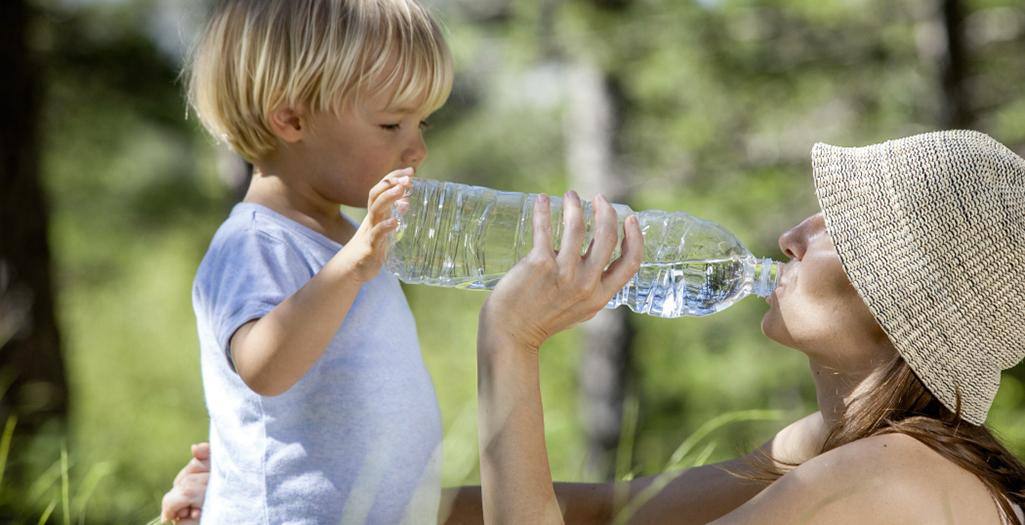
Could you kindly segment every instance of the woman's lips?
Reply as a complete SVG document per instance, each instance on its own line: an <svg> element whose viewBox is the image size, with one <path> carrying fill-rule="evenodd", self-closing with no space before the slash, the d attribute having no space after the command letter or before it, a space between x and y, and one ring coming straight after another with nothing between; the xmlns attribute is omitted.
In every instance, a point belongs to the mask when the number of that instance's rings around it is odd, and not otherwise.
<svg viewBox="0 0 1025 525"><path fill-rule="evenodd" d="M782 266L781 273L776 287L773 292L766 298L776 296L780 291L785 289L789 283L791 275L795 270L794 265L795 267L798 261L794 260L787 263Z"/></svg>

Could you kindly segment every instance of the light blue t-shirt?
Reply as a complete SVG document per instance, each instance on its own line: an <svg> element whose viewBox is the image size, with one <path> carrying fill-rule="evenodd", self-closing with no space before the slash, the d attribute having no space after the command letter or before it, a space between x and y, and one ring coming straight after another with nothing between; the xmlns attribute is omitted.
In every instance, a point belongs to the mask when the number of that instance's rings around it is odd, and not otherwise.
<svg viewBox="0 0 1025 525"><path fill-rule="evenodd" d="M362 287L341 326L319 360L290 390L276 397L262 397L249 389L234 370L228 348L229 339L241 325L264 316L308 282L342 247L338 243L261 205L243 203L236 205L214 237L194 280L193 301L201 349L202 377L209 414L212 469L202 515L203 523L242 524L435 523L440 496L441 424L435 392L420 353L414 319L396 277L384 271Z"/></svg>

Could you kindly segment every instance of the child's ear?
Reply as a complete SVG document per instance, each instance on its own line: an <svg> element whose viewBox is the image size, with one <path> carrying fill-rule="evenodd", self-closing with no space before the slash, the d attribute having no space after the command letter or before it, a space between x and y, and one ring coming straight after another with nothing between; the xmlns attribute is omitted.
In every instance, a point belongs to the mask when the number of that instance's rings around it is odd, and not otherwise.
<svg viewBox="0 0 1025 525"><path fill-rule="evenodd" d="M272 111L269 116L271 131L279 138L286 143L295 143L302 139L304 135L307 121L305 113L300 109L286 106L278 108Z"/></svg>

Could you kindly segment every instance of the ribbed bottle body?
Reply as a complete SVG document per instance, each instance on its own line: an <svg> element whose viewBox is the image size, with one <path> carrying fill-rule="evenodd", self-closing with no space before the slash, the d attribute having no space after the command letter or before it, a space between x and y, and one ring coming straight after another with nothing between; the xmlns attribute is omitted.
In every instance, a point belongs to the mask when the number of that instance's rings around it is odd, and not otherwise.
<svg viewBox="0 0 1025 525"><path fill-rule="evenodd" d="M532 219L536 195L416 178L408 198L411 206L400 218L400 226L393 236L387 267L404 282L471 289L492 289L501 277L529 252L533 244ZM768 260L757 261L732 234L715 224L683 213L653 210L637 213L644 238L644 258L641 269L609 303L610 309L625 304L635 312L664 317L710 314L725 308L752 292L767 295L775 285L779 264ZM553 249L561 245L562 225L562 200L553 196L551 200ZM593 220L590 203L584 201L585 237L580 249L582 254L590 243L593 233ZM617 203L620 239L623 234L622 222L633 210Z"/></svg>

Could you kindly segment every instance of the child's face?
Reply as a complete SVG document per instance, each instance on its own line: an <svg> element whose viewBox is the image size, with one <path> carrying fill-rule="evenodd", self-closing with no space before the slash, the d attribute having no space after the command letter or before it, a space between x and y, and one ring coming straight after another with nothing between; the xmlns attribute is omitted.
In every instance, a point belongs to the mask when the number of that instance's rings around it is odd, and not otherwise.
<svg viewBox="0 0 1025 525"><path fill-rule="evenodd" d="M340 116L329 112L313 114L306 121L307 126L302 139L296 146L301 159L306 165L303 171L311 177L307 182L319 195L331 202L356 207L365 207L370 189L390 172L407 167L418 168L427 156L427 148L423 138L424 119L428 116L418 109L387 107L388 93L379 93L349 106Z"/></svg>

